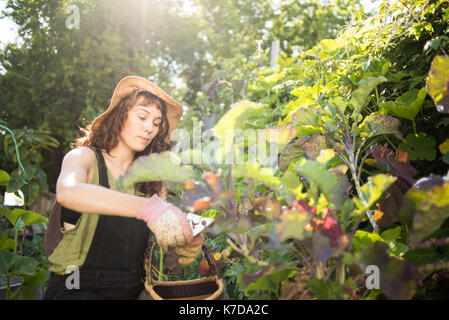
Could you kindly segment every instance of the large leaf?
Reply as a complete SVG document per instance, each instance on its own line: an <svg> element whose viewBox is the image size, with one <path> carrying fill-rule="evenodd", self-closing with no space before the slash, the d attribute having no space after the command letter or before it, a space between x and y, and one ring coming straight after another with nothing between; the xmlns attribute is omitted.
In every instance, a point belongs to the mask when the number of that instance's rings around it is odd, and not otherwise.
<svg viewBox="0 0 449 320"><path fill-rule="evenodd" d="M301 137L294 140L287 145L283 151L279 158L279 169L283 172L285 172L288 168L291 162L295 161L302 157L306 155L305 151L302 146L304 138L302 137Z"/></svg>
<svg viewBox="0 0 449 320"><path fill-rule="evenodd" d="M399 211L404 197L406 193L413 185L415 181L412 177L416 175L418 171L407 161L407 153L398 150L395 156L393 151L389 150L386 144L383 147L376 145L371 146L370 151L371 155L375 158L376 162L380 164L386 164L388 169L388 174L397 178L396 182L387 189L385 198L381 199L379 202L379 209L376 216L377 216L376 222L380 228L388 228L399 216Z"/></svg>
<svg viewBox="0 0 449 320"><path fill-rule="evenodd" d="M24 256L20 256L10 251L6 250L0 250L0 276L33 276L38 265L38 263L35 258Z"/></svg>
<svg viewBox="0 0 449 320"><path fill-rule="evenodd" d="M420 110L426 97L427 94L425 86L419 90L415 88L408 91L399 97L394 101L389 101L379 104L379 109L387 109L388 113L394 116L405 118L409 120L414 120L416 116Z"/></svg>
<svg viewBox="0 0 449 320"><path fill-rule="evenodd" d="M255 163L253 164L238 165L233 168L232 174L234 178L246 178L253 179L277 191L281 183L281 178L274 176L274 172L272 168L264 167L261 168L259 163Z"/></svg>
<svg viewBox="0 0 449 320"><path fill-rule="evenodd" d="M10 210L4 207L1 207L0 210L5 216L13 225L15 228L20 229L30 225L42 223L47 223L47 219L38 213L30 211L17 208Z"/></svg>
<svg viewBox="0 0 449 320"><path fill-rule="evenodd" d="M357 112L365 105L373 89L376 88L378 84L382 83L387 81L386 77L381 76L377 77L368 77L362 80L358 84L359 88L352 93L352 97L350 101L354 108L354 111Z"/></svg>
<svg viewBox="0 0 449 320"><path fill-rule="evenodd" d="M14 249L15 245L15 240L8 237L9 236L5 233L1 233L0 236L0 250L3 250Z"/></svg>
<svg viewBox="0 0 449 320"><path fill-rule="evenodd" d="M280 216L280 222L277 224L275 229L277 237L280 243L288 239L293 239L302 240L305 236L305 227L312 217L312 214L305 213L295 209L292 210L288 209Z"/></svg>
<svg viewBox="0 0 449 320"><path fill-rule="evenodd" d="M31 182L21 187L21 191L22 191L24 195L25 205L30 205L35 202L39 195L40 187L38 182L36 181L31 181Z"/></svg>
<svg viewBox="0 0 449 320"><path fill-rule="evenodd" d="M373 243L377 241L385 242L383 238L376 233L372 233L360 230L357 230L357 231L354 236L352 245L355 253L368 247Z"/></svg>
<svg viewBox="0 0 449 320"><path fill-rule="evenodd" d="M344 288L337 283L330 280L318 279L312 279L307 282L308 287L313 294L318 300L338 300L342 299L344 292Z"/></svg>
<svg viewBox="0 0 449 320"><path fill-rule="evenodd" d="M411 160L422 160L433 161L436 156L436 151L434 148L436 142L434 138L430 136L427 136L423 133L418 133L418 135L411 133L405 137L405 142L401 142L398 147L398 149L402 150L408 153L408 158Z"/></svg>
<svg viewBox="0 0 449 320"><path fill-rule="evenodd" d="M359 208L360 210L364 211L370 208L382 195L396 180L398 178L394 177L388 176L384 174L378 174L374 176L368 177L368 182L361 186L361 190L363 194L366 203L363 203L360 199L356 198L353 199L355 203Z"/></svg>
<svg viewBox="0 0 449 320"><path fill-rule="evenodd" d="M225 141L226 135L230 134L233 135L236 129L242 129L247 122L248 118L249 118L258 111L265 107L254 102L243 100L233 105L231 109L218 121L214 128L214 135L218 138L223 142Z"/></svg>
<svg viewBox="0 0 449 320"><path fill-rule="evenodd" d="M17 172L13 172L10 176L8 183L6 192L10 192L13 193L18 191L21 187L25 185L25 184Z"/></svg>
<svg viewBox="0 0 449 320"><path fill-rule="evenodd" d="M343 204L346 199L349 186L347 179L341 174L335 174L326 169L326 165L317 161L308 160L303 157L295 166L296 171L302 176L306 177L310 183L318 187L332 204L334 204L335 208L339 208Z"/></svg>
<svg viewBox="0 0 449 320"><path fill-rule="evenodd" d="M432 98L439 113L449 113L449 56L435 56L432 62L430 71L427 78L426 85L427 91Z"/></svg>
<svg viewBox="0 0 449 320"><path fill-rule="evenodd" d="M278 153L282 152L285 147L290 141L296 137L298 133L296 129L291 127L275 127L271 128L268 128L264 130L265 136L265 140L271 143L274 143L278 145ZM260 132L259 135L260 137Z"/></svg>
<svg viewBox="0 0 449 320"><path fill-rule="evenodd" d="M317 108L313 105L309 106L310 107L304 108L302 107L297 110L296 111L292 116L292 125L297 129L302 126L313 125L319 124L318 123L318 112Z"/></svg>
<svg viewBox="0 0 449 320"><path fill-rule="evenodd" d="M185 182L191 179L194 174L193 169L189 166L181 165L181 159L174 153L168 151L161 153L153 153L148 156L142 156L135 160L134 163L130 166L125 174L119 178L118 183L120 189L124 189L131 185L139 182L156 181L162 181Z"/></svg>
<svg viewBox="0 0 449 320"><path fill-rule="evenodd" d="M0 170L0 186L7 186L10 178L9 174L6 171Z"/></svg>
<svg viewBox="0 0 449 320"><path fill-rule="evenodd" d="M380 288L388 298L395 300L400 300L411 299L415 295L417 287L417 281L420 280L420 276L418 272L414 267L404 260L388 255L388 244L380 241L375 241L370 246L359 253L359 258L358 260L364 271L369 266L374 266L378 267L379 271Z"/></svg>
<svg viewBox="0 0 449 320"><path fill-rule="evenodd" d="M390 134L394 135L398 137L403 137L399 130L401 124L399 120L391 116L387 115L373 113L366 117L360 127L362 131L361 136L370 138L378 135L385 134Z"/></svg>
<svg viewBox="0 0 449 320"><path fill-rule="evenodd" d="M400 215L403 220L407 222L412 218L412 227L409 236L409 241L411 248L440 228L442 224L449 216L449 182L445 179L438 179L438 177L427 177L417 181L412 189L406 194L403 207L401 209Z"/></svg>

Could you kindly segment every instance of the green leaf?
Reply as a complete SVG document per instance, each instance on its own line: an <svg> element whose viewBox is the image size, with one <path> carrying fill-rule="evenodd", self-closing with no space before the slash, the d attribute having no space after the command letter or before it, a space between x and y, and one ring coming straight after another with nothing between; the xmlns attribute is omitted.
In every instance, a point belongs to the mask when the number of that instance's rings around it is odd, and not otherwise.
<svg viewBox="0 0 449 320"><path fill-rule="evenodd" d="M282 270L277 272L265 274L256 280L248 284L244 291L246 296L249 296L249 292L254 291L267 291L277 293L279 289L281 282L287 280L292 271L290 270Z"/></svg>
<svg viewBox="0 0 449 320"><path fill-rule="evenodd" d="M288 189L295 189L300 184L300 180L298 176L293 171L287 170L289 171L286 171L282 178L282 184Z"/></svg>
<svg viewBox="0 0 449 320"><path fill-rule="evenodd" d="M434 149L436 142L434 138L430 136L426 136L425 134L420 132L418 135L411 133L406 136L405 141L399 144L398 149L408 152L408 160L422 160L433 161L436 156L436 150Z"/></svg>
<svg viewBox="0 0 449 320"><path fill-rule="evenodd" d="M236 129L242 129L247 122L248 118L265 107L254 102L243 100L233 105L229 111L218 121L214 128L214 135L218 138L224 143L226 135L231 134L233 135Z"/></svg>
<svg viewBox="0 0 449 320"><path fill-rule="evenodd" d="M18 255L8 250L0 250L0 276L10 276L10 271L15 262L16 258L17 260Z"/></svg>
<svg viewBox="0 0 449 320"><path fill-rule="evenodd" d="M388 298L395 300L401 300L410 299L416 294L417 282L420 276L416 269L406 261L390 255L388 254L389 248L387 243L379 241L375 241L367 248L359 252L359 258L358 260L362 267L362 270L366 270L366 266L377 266L379 269L380 287Z"/></svg>
<svg viewBox="0 0 449 320"><path fill-rule="evenodd" d="M47 219L40 214L32 211L23 210L23 214L22 219L23 219L24 227L27 226L35 224L46 223L48 222ZM14 209L17 210L22 210L20 209Z"/></svg>
<svg viewBox="0 0 449 320"><path fill-rule="evenodd" d="M236 178L246 178L253 179L277 191L281 183L281 179L274 175L273 169L268 167L264 167L260 168L260 163L255 163L252 164L237 165L233 167L232 175Z"/></svg>
<svg viewBox="0 0 449 320"><path fill-rule="evenodd" d="M427 94L425 86L419 90L414 88L408 91L404 94L399 97L394 101L389 101L379 104L379 109L386 109L388 112L390 114L397 117L401 117L413 121L421 109Z"/></svg>
<svg viewBox="0 0 449 320"><path fill-rule="evenodd" d="M401 226L397 226L399 227L389 229L383 232L381 235L382 238L387 241L392 241L396 240L400 237L402 229Z"/></svg>
<svg viewBox="0 0 449 320"><path fill-rule="evenodd" d="M399 129L401 124L399 120L395 118L388 115L373 113L367 116L360 126L361 131L361 136L368 138L384 134L391 134L396 136L400 138L402 135Z"/></svg>
<svg viewBox="0 0 449 320"><path fill-rule="evenodd" d="M430 95L434 102L439 113L449 113L449 94L448 90L449 84L449 56L435 56L432 62L431 67L426 82L426 86L428 94Z"/></svg>
<svg viewBox="0 0 449 320"><path fill-rule="evenodd" d="M0 186L7 186L10 179L10 177L8 173L6 171L0 170Z"/></svg>
<svg viewBox="0 0 449 320"><path fill-rule="evenodd" d="M331 52L344 47L345 45L345 41L341 39L324 39L320 41L320 43L321 47L326 51Z"/></svg>
<svg viewBox="0 0 449 320"><path fill-rule="evenodd" d="M386 77L381 76L377 77L368 77L362 80L358 84L359 88L352 93L352 97L350 101L354 108L354 111L357 112L365 105L373 89L376 88L378 84L382 83L387 81Z"/></svg>
<svg viewBox="0 0 449 320"><path fill-rule="evenodd" d="M21 187L22 193L23 191L25 201L25 205L30 205L35 202L39 195L40 189L39 183L36 181L31 181L31 182Z"/></svg>
<svg viewBox="0 0 449 320"><path fill-rule="evenodd" d="M13 172L10 176L9 182L8 183L6 192L9 192L13 193L18 191L24 184L21 178L17 173L18 172Z"/></svg>
<svg viewBox="0 0 449 320"><path fill-rule="evenodd" d="M295 112L292 116L292 125L298 130L301 126L314 125L318 124L318 110L314 105L310 105L310 106L306 108L302 107L295 111Z"/></svg>
<svg viewBox="0 0 449 320"><path fill-rule="evenodd" d="M444 154L442 158L443 162L447 164L449 164L449 152L448 152Z"/></svg>
<svg viewBox="0 0 449 320"><path fill-rule="evenodd" d="M304 138L300 137L287 145L280 156L279 161L279 169L283 172L285 172L288 168L291 162L295 161L304 156L305 156L305 151L302 146L302 145Z"/></svg>
<svg viewBox="0 0 449 320"><path fill-rule="evenodd" d="M0 250L0 276L10 277L11 276L33 276L38 265L37 260L31 257L18 255L10 251L6 250Z"/></svg>
<svg viewBox="0 0 449 320"><path fill-rule="evenodd" d="M10 210L4 207L0 207L0 212L2 212L9 221L13 224L14 228L19 229L23 228L29 225L41 223L47 223L47 219L38 213L30 211L17 208ZM20 221L19 218L23 218Z"/></svg>
<svg viewBox="0 0 449 320"><path fill-rule="evenodd" d="M24 275L29 276L33 276L35 273L37 266L38 268L38 264L37 260L31 257L25 256L19 256L15 259L14 264L14 268L12 274L18 276L22 276Z"/></svg>
<svg viewBox="0 0 449 320"><path fill-rule="evenodd" d="M15 240L8 237L6 233L2 233L1 235L0 233L0 250L10 250L14 249L15 245Z"/></svg>
<svg viewBox="0 0 449 320"><path fill-rule="evenodd" d="M377 241L385 242L385 240L380 236L376 233L372 233L360 230L358 230L355 234L353 239L353 243L352 244L355 252L357 252L366 248L367 248L373 243Z"/></svg>
<svg viewBox="0 0 449 320"><path fill-rule="evenodd" d="M342 175L334 174L328 170L326 168L325 164L303 158L295 166L296 171L302 176L306 177L312 185L317 186L323 193L329 202L331 202L336 208L340 208L346 200L349 186L348 181Z"/></svg>
<svg viewBox="0 0 449 320"><path fill-rule="evenodd" d="M307 282L307 286L318 300L325 300L336 299L334 300L342 299L343 295L343 287L337 283L329 280L317 279L312 279Z"/></svg>
<svg viewBox="0 0 449 320"><path fill-rule="evenodd" d="M137 158L131 166L130 166L125 174L119 178L118 183L120 189L124 189L138 182L157 181L164 181L185 182L193 178L194 174L193 169L189 166L181 166L181 160L177 155L172 152L167 151L162 153L153 153L148 156L144 156Z"/></svg>
<svg viewBox="0 0 449 320"><path fill-rule="evenodd" d="M353 199L355 203L359 208L360 210L364 211L370 208L382 195L396 180L396 177L388 176L384 174L378 174L374 176L368 177L368 182L361 186L361 190L363 194L367 204L363 204L357 197Z"/></svg>
<svg viewBox="0 0 449 320"><path fill-rule="evenodd" d="M280 217L280 221L275 227L277 239L281 242L291 239L303 240L305 236L305 227L312 217L312 215L294 210L286 210Z"/></svg>
<svg viewBox="0 0 449 320"><path fill-rule="evenodd" d="M405 205L401 208L400 214L402 217L407 216L413 216L412 227L409 236L409 242L412 248L413 247L437 230L439 229L442 224L449 216L449 182L445 181L443 184L435 183L427 189L420 189L416 188L416 184L412 189L407 192L404 201L406 201Z"/></svg>
<svg viewBox="0 0 449 320"><path fill-rule="evenodd" d="M0 208L0 212L2 212L11 224L16 228L16 226L18 219L24 214L16 209L11 210L6 208L7 207L3 206L1 207Z"/></svg>

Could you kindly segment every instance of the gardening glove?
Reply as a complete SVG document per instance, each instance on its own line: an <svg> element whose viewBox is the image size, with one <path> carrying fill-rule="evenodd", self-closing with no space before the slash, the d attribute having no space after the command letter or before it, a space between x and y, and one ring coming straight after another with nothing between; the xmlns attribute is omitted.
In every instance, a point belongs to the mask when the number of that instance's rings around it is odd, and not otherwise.
<svg viewBox="0 0 449 320"><path fill-rule="evenodd" d="M136 217L137 219L144 220L147 224L150 230L155 234L157 243L161 246L164 251L168 251L168 247L184 246L194 240L192 229L185 213L175 206L160 199L156 194L149 198L140 209Z"/></svg>
<svg viewBox="0 0 449 320"><path fill-rule="evenodd" d="M200 233L200 234L196 236L192 242L183 246L179 246L175 248L175 253L179 256L178 261L178 263L182 266L186 266L191 264L201 252L201 249L204 242L204 237L202 233Z"/></svg>

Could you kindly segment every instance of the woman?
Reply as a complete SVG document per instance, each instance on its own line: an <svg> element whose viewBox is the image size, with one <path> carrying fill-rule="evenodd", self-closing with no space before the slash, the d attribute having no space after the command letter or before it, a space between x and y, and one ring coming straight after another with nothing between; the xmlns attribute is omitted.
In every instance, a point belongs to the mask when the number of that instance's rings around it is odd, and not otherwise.
<svg viewBox="0 0 449 320"><path fill-rule="evenodd" d="M182 106L149 80L130 75L119 82L113 94L108 110L97 118L86 131L86 136L77 140L77 147L65 155L56 187L56 198L62 208L61 215L62 239L49 256L51 276L48 282L45 299L136 299L143 288L143 261L151 230L161 248L176 247L175 251L180 255L179 264L186 265L191 263L199 253L204 239L202 235L194 238L186 216L180 209L162 200L166 192L163 182L138 183L122 192L117 191L116 180L124 173L137 157L155 152L162 152L169 149L169 136L176 126L182 114ZM79 289L69 285L72 270L79 270Z"/></svg>

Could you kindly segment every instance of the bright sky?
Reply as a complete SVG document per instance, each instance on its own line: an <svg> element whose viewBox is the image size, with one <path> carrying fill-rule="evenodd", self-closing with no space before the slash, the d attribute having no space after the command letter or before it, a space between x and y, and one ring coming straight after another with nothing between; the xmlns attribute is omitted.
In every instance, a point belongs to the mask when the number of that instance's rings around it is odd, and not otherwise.
<svg viewBox="0 0 449 320"><path fill-rule="evenodd" d="M12 42L16 39L17 35L17 25L13 22L6 18L2 18L4 19L0 19L0 48L4 47L7 42ZM361 0L366 12L373 10L380 2L382 0ZM0 0L0 13L4 9L6 4L6 0ZM276 2L280 0L275 0ZM185 2L188 4L188 1Z"/></svg>
<svg viewBox="0 0 449 320"><path fill-rule="evenodd" d="M0 47L3 47L6 43L14 41L17 35L17 25L13 22L6 18L2 18L4 19L0 19ZM5 0L0 0L0 13L5 8L6 2Z"/></svg>

